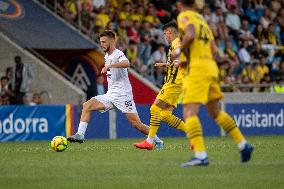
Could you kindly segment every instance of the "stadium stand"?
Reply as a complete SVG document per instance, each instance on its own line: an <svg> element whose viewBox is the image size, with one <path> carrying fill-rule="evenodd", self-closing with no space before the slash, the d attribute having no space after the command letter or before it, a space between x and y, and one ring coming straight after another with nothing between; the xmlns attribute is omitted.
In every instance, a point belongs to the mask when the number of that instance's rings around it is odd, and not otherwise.
<svg viewBox="0 0 284 189"><path fill-rule="evenodd" d="M282 85L284 78L283 72L284 30L284 5L283 1L270 1L266 0L262 1L250 1L246 0L240 1L215 0L215 1L206 0L201 12L209 24L213 31L218 45L218 65L220 69L220 84L222 84L224 92L241 92L250 91L259 92L266 91L275 92L280 90L275 89L274 85ZM134 69L146 78L153 82L158 86L161 86L161 82L162 72L151 69L149 59L153 57L160 44L167 45L163 37L163 33L160 27L165 23L175 19L179 10L179 2L174 0L166 1L146 0L140 1L106 0L102 1L82 0L73 1L69 0L60 0L54 1L50 0L40 1L66 20L74 25L80 30L95 41L97 41L97 34L104 29L113 29L117 34L118 38L117 40L118 48L127 53L131 60ZM167 52L166 48L163 52Z"/></svg>

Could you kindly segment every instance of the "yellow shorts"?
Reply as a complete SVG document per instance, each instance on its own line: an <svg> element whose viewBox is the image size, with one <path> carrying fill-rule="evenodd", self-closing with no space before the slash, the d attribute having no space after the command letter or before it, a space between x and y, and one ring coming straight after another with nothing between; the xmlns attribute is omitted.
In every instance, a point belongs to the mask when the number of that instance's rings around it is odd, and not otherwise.
<svg viewBox="0 0 284 189"><path fill-rule="evenodd" d="M222 93L216 77L210 76L191 76L187 75L184 79L183 83L182 92L182 98L183 98L182 102L183 104L192 103L200 103L205 104L211 101L215 100L219 100L223 98L223 93Z"/></svg>
<svg viewBox="0 0 284 189"><path fill-rule="evenodd" d="M169 83L165 83L156 98L166 103L175 107L176 108L178 103L179 97L181 93L182 85L180 85Z"/></svg>

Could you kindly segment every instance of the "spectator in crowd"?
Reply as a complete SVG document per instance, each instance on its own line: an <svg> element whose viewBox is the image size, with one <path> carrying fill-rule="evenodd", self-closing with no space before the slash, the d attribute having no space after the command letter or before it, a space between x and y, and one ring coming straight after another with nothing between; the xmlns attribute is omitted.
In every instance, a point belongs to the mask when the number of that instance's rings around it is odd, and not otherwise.
<svg viewBox="0 0 284 189"><path fill-rule="evenodd" d="M223 13L227 13L228 9L227 11L227 6L225 2L225 0L215 0L215 5L216 7L220 7Z"/></svg>
<svg viewBox="0 0 284 189"><path fill-rule="evenodd" d="M212 15L212 20L211 20L213 24L217 24L221 22L224 22L225 21L222 11L221 7L217 7L215 11Z"/></svg>
<svg viewBox="0 0 284 189"><path fill-rule="evenodd" d="M151 56L151 53L152 49L150 35L148 34L143 37L142 38L141 43L138 44L138 59L141 60L144 65L146 65Z"/></svg>
<svg viewBox="0 0 284 189"><path fill-rule="evenodd" d="M32 101L34 100L32 99L33 97L31 93L26 93L23 98L23 104L25 105L32 106L36 105L36 103Z"/></svg>
<svg viewBox="0 0 284 189"><path fill-rule="evenodd" d="M100 31L104 30L107 26L111 19L110 18L110 13L106 7L104 7L100 9L100 13L96 16L96 25L99 29L100 27ZM94 15L93 17L95 17Z"/></svg>
<svg viewBox="0 0 284 189"><path fill-rule="evenodd" d="M9 96L7 95L3 95L0 97L1 99L1 105L10 105L10 103Z"/></svg>
<svg viewBox="0 0 284 189"><path fill-rule="evenodd" d="M244 20L246 19L242 20L242 23L241 28L239 34L239 39L242 41L248 41L249 46L252 46L254 44L255 38L251 32L249 30L249 24L248 20Z"/></svg>
<svg viewBox="0 0 284 189"><path fill-rule="evenodd" d="M241 49L239 50L238 55L241 63L244 64L249 64L251 61L251 57L248 51L248 41L242 41Z"/></svg>
<svg viewBox="0 0 284 189"><path fill-rule="evenodd" d="M127 34L129 38L129 40L131 40L136 43L138 43L136 44L140 43L141 37L139 33L139 31L141 27L141 23L138 21L133 21L133 23L132 27L130 26L127 30Z"/></svg>
<svg viewBox="0 0 284 189"><path fill-rule="evenodd" d="M79 5L80 2L78 1L70 0L66 0L65 3L65 19L69 21L70 22L76 22L78 14L78 10L80 6Z"/></svg>
<svg viewBox="0 0 284 189"><path fill-rule="evenodd" d="M131 18L132 21L136 21L140 23L142 23L144 18L144 11L145 11L143 6L138 6L132 15Z"/></svg>
<svg viewBox="0 0 284 189"><path fill-rule="evenodd" d="M156 13L157 11L153 4L149 4L147 11L147 13L144 19L148 22L152 24L151 25L155 27L160 25L160 22L158 18Z"/></svg>
<svg viewBox="0 0 284 189"><path fill-rule="evenodd" d="M258 42L258 43L262 44L267 43L267 35L262 25L262 24L259 23L256 27L256 28L253 34L256 39Z"/></svg>
<svg viewBox="0 0 284 189"><path fill-rule="evenodd" d="M15 79L14 83L15 104L21 104L23 103L22 100L25 93L30 91L32 85L33 75L32 69L30 65L28 64L23 63L21 58L20 56L16 56L14 60L15 60L15 73L14 71L15 77L14 75Z"/></svg>
<svg viewBox="0 0 284 189"><path fill-rule="evenodd" d="M226 15L225 22L226 26L229 27L230 31L231 36L232 35L236 38L237 38L238 32L240 29L241 23L240 18L238 14L238 11L236 6L231 6L231 8L229 10L228 14Z"/></svg>
<svg viewBox="0 0 284 189"><path fill-rule="evenodd" d="M88 35L90 36L91 34L94 21L95 17L94 13L92 12L92 8L91 8L89 3L85 2L83 3L82 4L82 9L80 11L81 26L83 31Z"/></svg>
<svg viewBox="0 0 284 189"><path fill-rule="evenodd" d="M32 102L36 104L37 105L39 105L43 103L41 97L39 93L34 93L32 98Z"/></svg>
<svg viewBox="0 0 284 189"><path fill-rule="evenodd" d="M264 85L268 85L267 86L263 86L259 88L261 89L258 91L263 92L270 92L271 90L269 85L271 82L271 78L269 74L267 72L266 75L265 73L260 81L260 84Z"/></svg>
<svg viewBox="0 0 284 189"><path fill-rule="evenodd" d="M259 63L257 67L257 70L260 80L262 80L265 74L269 74L269 70L268 66L265 65L265 57L263 56L259 56Z"/></svg>
<svg viewBox="0 0 284 189"><path fill-rule="evenodd" d="M281 77L276 80L276 84L274 86L274 92L277 93L284 93L284 77L283 76Z"/></svg>
<svg viewBox="0 0 284 189"><path fill-rule="evenodd" d="M0 96L4 96L9 98L9 101L11 101L11 100L14 96L14 94L12 90L11 85L9 85L9 78L7 76L3 76L2 78L1 76L0 91Z"/></svg>
<svg viewBox="0 0 284 189"><path fill-rule="evenodd" d="M131 14L132 16L131 11L131 3L129 2L125 2L122 7L122 11L120 11L119 15L119 19L122 20L130 20L131 18Z"/></svg>
<svg viewBox="0 0 284 189"><path fill-rule="evenodd" d="M254 62L259 61L260 57L264 57L264 59L267 55L268 57L268 52L264 50L261 48L261 44L258 42L256 42L254 46L254 48L251 52L251 56L253 60L252 61Z"/></svg>
<svg viewBox="0 0 284 189"><path fill-rule="evenodd" d="M268 7L267 6L264 10L264 15L260 18L260 22L265 30L266 29L267 29L270 23L274 22L273 21L271 17L270 11Z"/></svg>
<svg viewBox="0 0 284 189"><path fill-rule="evenodd" d="M145 72L145 68L144 68L143 67L143 64L139 58L138 60L138 49L136 44L137 43L131 40L129 44L129 46L126 51L127 56L129 60L131 63L131 67L132 67L138 71L139 72L143 71L143 69L144 69L144 70Z"/></svg>
<svg viewBox="0 0 284 189"><path fill-rule="evenodd" d="M207 5L206 4L203 8L202 13L203 17L205 18L206 22L210 24L214 22L213 21L212 19L213 15L212 15L210 7Z"/></svg>
<svg viewBox="0 0 284 189"><path fill-rule="evenodd" d="M268 44L277 45L277 37L274 29L274 25L272 23L268 25L268 30L267 34Z"/></svg>
<svg viewBox="0 0 284 189"><path fill-rule="evenodd" d="M158 68L154 70L154 64L159 63L166 63L167 61L166 53L165 51L164 44L159 44L157 50L153 52L148 62L147 61L148 69L150 69L152 72L151 76L152 75L153 75L156 82L158 86L161 86L163 83L163 73L164 67L156 67Z"/></svg>
<svg viewBox="0 0 284 189"><path fill-rule="evenodd" d="M227 40L225 44L225 54L226 54L228 58L228 62L230 65L229 69L229 73L231 74L236 73L234 72L238 70L237 69L240 63L239 64L239 59L236 53L233 49L233 48L232 44L230 40Z"/></svg>
<svg viewBox="0 0 284 189"><path fill-rule="evenodd" d="M278 80L282 77L284 77L284 60L282 60L273 71L274 80Z"/></svg>

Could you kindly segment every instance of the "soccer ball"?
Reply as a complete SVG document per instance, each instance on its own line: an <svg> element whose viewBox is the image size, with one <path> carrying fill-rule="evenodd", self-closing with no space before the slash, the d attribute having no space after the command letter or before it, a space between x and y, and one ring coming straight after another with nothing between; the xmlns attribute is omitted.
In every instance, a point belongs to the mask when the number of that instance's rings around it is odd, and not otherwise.
<svg viewBox="0 0 284 189"><path fill-rule="evenodd" d="M51 149L57 152L61 152L65 150L67 147L67 145L68 143L66 138L62 136L55 136L52 140L50 146L51 144Z"/></svg>

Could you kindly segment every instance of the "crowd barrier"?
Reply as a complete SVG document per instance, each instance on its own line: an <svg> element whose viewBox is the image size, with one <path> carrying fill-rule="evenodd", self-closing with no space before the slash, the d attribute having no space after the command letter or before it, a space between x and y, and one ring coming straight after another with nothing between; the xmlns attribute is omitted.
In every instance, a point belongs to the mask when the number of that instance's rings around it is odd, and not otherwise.
<svg viewBox="0 0 284 189"><path fill-rule="evenodd" d="M78 130L78 107L70 105L42 105L40 106L0 106L0 142L9 141L42 140L49 140L58 135L69 136ZM284 103L225 103L222 107L232 116L242 132L246 135L265 135L284 134ZM132 127L128 122L125 116L120 111L116 111L103 113L97 112L93 112L86 134L86 139L97 138L127 138L146 137ZM203 131L205 136L219 136L224 135L222 131L208 115L204 106L199 113L200 120L203 126ZM162 123L157 134L162 137L184 137L185 134ZM149 111L150 105L137 105L137 109L142 122L149 124ZM179 106L173 113L181 118L182 116L182 106Z"/></svg>
<svg viewBox="0 0 284 189"><path fill-rule="evenodd" d="M73 132L74 124L76 120L77 114L77 108L71 105L67 105L29 106L16 106L13 105L9 106L0 106L0 142L9 141L15 141L38 140L49 140L56 136L60 135L65 136L70 136Z"/></svg>
<svg viewBox="0 0 284 189"><path fill-rule="evenodd" d="M265 135L284 134L284 103L226 103L221 107L225 110L232 116L242 132L246 135ZM98 112L94 113L87 129L87 138L111 138L109 133L113 130L109 128L109 113L102 114ZM125 116L120 111L116 111L115 131L114 138L127 138L144 137L144 135L134 129L128 122ZM225 134L210 116L209 118L205 107L203 106L200 111L199 115L203 128L203 132L205 136L221 136ZM162 137L181 137L186 135L182 132L172 128L163 123L162 124L158 131L158 135ZM137 109L142 122L149 124L149 119L150 115L149 111L150 105L137 105ZM177 109L173 113L182 119L182 107L180 104ZM77 125L75 125L75 130L77 130Z"/></svg>

